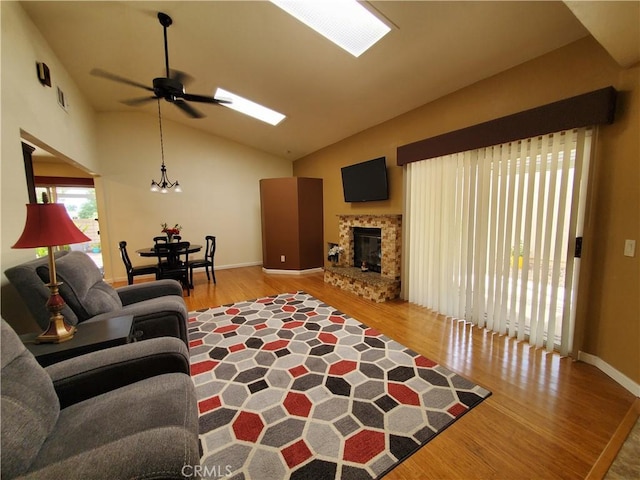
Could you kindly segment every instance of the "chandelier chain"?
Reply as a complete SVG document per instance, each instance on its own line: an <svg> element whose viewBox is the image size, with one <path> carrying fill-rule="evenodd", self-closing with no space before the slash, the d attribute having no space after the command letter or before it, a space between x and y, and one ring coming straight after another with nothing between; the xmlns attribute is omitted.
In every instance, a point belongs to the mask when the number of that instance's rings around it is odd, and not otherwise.
<svg viewBox="0 0 640 480"><path fill-rule="evenodd" d="M161 154L162 165L164 165L164 157L163 138L163 134L162 123L160 107L160 100L158 97L157 101L158 109L159 126L160 134Z"/></svg>

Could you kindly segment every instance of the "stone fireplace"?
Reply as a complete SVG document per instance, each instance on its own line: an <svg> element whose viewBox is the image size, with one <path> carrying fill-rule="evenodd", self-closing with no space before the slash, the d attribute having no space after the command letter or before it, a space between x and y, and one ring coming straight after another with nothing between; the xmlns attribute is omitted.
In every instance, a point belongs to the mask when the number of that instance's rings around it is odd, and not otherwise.
<svg viewBox="0 0 640 480"><path fill-rule="evenodd" d="M325 282L353 292L363 297L377 302L381 302L398 297L400 293L401 247L401 214L383 214L381 215L339 215L339 245L343 250L338 266L326 266L324 276ZM373 269L363 272L359 265L355 265L356 259L356 241L353 234L356 230L368 237L364 239L366 255L379 255L379 260ZM364 242L361 237L357 239L357 243ZM379 254L376 245L379 241ZM380 233L377 241L377 234L378 229ZM363 259L359 258L360 264Z"/></svg>

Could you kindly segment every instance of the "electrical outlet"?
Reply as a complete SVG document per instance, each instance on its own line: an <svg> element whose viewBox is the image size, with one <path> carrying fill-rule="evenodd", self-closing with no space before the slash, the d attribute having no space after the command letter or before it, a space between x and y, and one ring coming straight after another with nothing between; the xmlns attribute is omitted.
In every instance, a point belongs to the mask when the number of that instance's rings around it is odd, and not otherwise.
<svg viewBox="0 0 640 480"><path fill-rule="evenodd" d="M628 257L634 257L635 255L636 240L627 239L626 241L625 239L624 255Z"/></svg>
<svg viewBox="0 0 640 480"><path fill-rule="evenodd" d="M281 255L280 260L283 264L286 260L285 257L285 256L286 255Z"/></svg>

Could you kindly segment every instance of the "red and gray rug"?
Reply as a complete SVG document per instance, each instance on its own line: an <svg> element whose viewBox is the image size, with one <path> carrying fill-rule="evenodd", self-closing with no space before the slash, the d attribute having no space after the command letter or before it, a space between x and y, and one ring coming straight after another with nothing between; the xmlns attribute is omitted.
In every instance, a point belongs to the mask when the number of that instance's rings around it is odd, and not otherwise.
<svg viewBox="0 0 640 480"><path fill-rule="evenodd" d="M321 479L370 479L382 476L490 395L489 391L452 372L304 292L293 292L190 313L191 374L197 390L203 468L212 474L238 480Z"/></svg>

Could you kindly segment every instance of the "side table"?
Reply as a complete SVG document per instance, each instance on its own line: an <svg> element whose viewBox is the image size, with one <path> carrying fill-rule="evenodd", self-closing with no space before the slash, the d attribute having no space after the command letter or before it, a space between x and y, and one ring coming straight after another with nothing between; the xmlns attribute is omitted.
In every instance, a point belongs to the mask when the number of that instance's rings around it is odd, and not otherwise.
<svg viewBox="0 0 640 480"><path fill-rule="evenodd" d="M38 333L31 333L19 336L27 349L33 354L40 365L44 367L60 361L91 352L131 342L133 337L132 327L133 323L133 315L128 315L95 321L89 321L81 323L77 326L77 331L72 339L61 343L33 343Z"/></svg>

